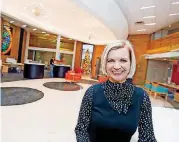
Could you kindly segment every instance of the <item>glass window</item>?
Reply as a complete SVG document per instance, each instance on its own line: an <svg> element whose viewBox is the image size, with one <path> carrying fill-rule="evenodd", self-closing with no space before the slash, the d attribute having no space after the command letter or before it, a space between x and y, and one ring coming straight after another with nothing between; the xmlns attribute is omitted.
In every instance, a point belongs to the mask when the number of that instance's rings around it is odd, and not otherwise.
<svg viewBox="0 0 179 142"><path fill-rule="evenodd" d="M93 54L93 50L94 46L95 45L83 44L82 51L82 57L81 66L84 71L84 74L88 75L91 74L91 63Z"/></svg>
<svg viewBox="0 0 179 142"><path fill-rule="evenodd" d="M66 51L73 52L74 48L74 40L62 37L60 40L60 50Z"/></svg>
<svg viewBox="0 0 179 142"><path fill-rule="evenodd" d="M72 66L73 54L60 53L60 57L59 58L61 62L60 63L65 65L69 65Z"/></svg>
<svg viewBox="0 0 179 142"><path fill-rule="evenodd" d="M50 34L34 33L30 33L30 37L29 46L33 47L44 48L56 49L57 39L57 35Z"/></svg>
<svg viewBox="0 0 179 142"><path fill-rule="evenodd" d="M30 50L28 52L28 59L34 61L41 63L48 64L50 63L50 59L53 57L55 57L55 52L42 51Z"/></svg>

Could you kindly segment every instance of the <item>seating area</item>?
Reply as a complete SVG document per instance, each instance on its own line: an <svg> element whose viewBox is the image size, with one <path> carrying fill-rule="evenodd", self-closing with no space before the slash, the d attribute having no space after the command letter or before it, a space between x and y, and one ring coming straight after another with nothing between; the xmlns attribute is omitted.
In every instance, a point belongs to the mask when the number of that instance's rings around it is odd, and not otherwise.
<svg viewBox="0 0 179 142"><path fill-rule="evenodd" d="M175 89L177 90L172 90L171 92L170 88L166 87L163 86L156 82L154 82L146 81L146 82L143 87L146 92L152 97L155 99L158 97L156 96L160 96L166 98L164 99L166 103L167 99L168 101L168 97L173 98L174 98L175 103L176 102L179 102L178 95L179 93L178 92L179 90Z"/></svg>
<svg viewBox="0 0 179 142"><path fill-rule="evenodd" d="M73 72L73 70L68 71L65 75L65 78L67 82L79 82L81 79L83 74L83 70L80 68L76 68Z"/></svg>

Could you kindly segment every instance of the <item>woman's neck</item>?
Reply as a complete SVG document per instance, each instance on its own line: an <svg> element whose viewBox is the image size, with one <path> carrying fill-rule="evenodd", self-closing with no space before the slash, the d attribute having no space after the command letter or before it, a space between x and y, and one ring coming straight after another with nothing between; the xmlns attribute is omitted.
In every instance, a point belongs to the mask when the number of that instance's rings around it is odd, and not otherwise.
<svg viewBox="0 0 179 142"><path fill-rule="evenodd" d="M126 80L117 81L113 79L110 77L109 76L109 81L113 83L123 83L127 80L125 79Z"/></svg>

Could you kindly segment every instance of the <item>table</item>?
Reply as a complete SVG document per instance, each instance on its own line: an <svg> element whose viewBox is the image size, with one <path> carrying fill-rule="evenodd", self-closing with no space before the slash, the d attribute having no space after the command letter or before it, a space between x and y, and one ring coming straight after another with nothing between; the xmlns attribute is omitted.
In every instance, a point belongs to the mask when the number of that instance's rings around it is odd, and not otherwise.
<svg viewBox="0 0 179 142"><path fill-rule="evenodd" d="M39 79L44 77L44 70L45 64L35 63L25 63L24 66L24 73L23 71L24 78L33 79Z"/></svg>
<svg viewBox="0 0 179 142"><path fill-rule="evenodd" d="M54 64L53 71L53 76L57 78L65 78L65 74L71 69L71 66L67 65L64 65Z"/></svg>

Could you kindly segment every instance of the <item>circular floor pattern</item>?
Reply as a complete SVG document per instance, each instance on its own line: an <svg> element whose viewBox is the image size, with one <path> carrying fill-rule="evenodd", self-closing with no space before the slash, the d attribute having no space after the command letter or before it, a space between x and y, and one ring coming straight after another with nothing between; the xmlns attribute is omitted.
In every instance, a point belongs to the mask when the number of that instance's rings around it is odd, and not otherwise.
<svg viewBox="0 0 179 142"><path fill-rule="evenodd" d="M44 93L38 90L30 88L22 87L1 87L1 106L5 106L20 105L34 102L41 99L42 97L43 99Z"/></svg>
<svg viewBox="0 0 179 142"><path fill-rule="evenodd" d="M42 85L48 88L57 90L66 91L77 91L83 89L83 87L75 83L65 82L49 82L45 83Z"/></svg>

